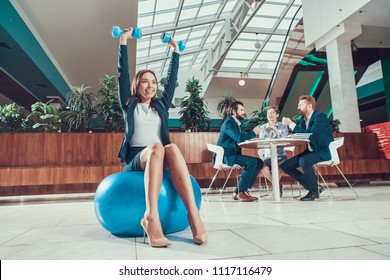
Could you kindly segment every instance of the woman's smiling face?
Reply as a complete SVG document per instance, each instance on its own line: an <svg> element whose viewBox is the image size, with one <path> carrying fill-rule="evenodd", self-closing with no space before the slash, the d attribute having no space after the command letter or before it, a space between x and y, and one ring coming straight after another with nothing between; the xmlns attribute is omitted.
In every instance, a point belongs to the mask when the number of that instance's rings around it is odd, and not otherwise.
<svg viewBox="0 0 390 280"><path fill-rule="evenodd" d="M138 89L140 97L142 103L150 103L151 99L157 94L158 88L158 83L155 77L152 73L148 72L147 72L142 75L142 76L140 80Z"/></svg>

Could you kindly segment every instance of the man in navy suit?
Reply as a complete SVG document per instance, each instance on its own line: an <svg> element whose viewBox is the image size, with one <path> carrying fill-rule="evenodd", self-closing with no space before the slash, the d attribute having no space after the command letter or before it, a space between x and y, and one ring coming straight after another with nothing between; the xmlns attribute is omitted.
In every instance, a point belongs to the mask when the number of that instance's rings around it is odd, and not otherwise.
<svg viewBox="0 0 390 280"><path fill-rule="evenodd" d="M224 121L221 127L220 133L217 145L223 147L224 151L224 163L230 166L237 164L244 168L240 177L238 185L233 195L233 199L245 202L249 202L257 200L257 198L252 196L248 193L248 189L252 188L258 174L263 166L263 161L259 158L241 155L241 149L238 145L238 143L251 139L260 133L260 126L257 126L252 130L247 133L244 133L241 128L241 120L243 120L245 116L245 110L242 102L238 101L234 101L230 106L229 111L230 116Z"/></svg>
<svg viewBox="0 0 390 280"><path fill-rule="evenodd" d="M286 161L280 166L283 171L298 181L303 187L309 191L307 195L301 198L301 201L312 201L317 198L319 198L319 195L323 190L322 186L318 186L316 176L313 167L313 165L319 162L330 160L331 156L329 148L329 144L334 140L330 126L327 117L324 113L315 110L316 102L315 97L305 95L300 96L297 109L302 117L301 122L297 125L288 118L283 118L282 123L289 126L293 133L312 133L305 151L293 157ZM302 171L298 170L299 166Z"/></svg>

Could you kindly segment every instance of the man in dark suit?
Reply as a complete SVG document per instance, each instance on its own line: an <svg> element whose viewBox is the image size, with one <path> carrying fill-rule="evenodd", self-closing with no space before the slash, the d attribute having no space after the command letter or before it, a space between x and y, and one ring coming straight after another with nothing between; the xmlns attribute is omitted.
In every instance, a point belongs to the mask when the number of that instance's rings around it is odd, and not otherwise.
<svg viewBox="0 0 390 280"><path fill-rule="evenodd" d="M293 133L312 133L309 139L310 141L306 147L305 151L293 157L286 161L280 166L283 171L298 181L303 187L309 191L307 195L301 198L301 201L312 201L317 198L319 198L319 193L323 192L323 188L317 184L317 179L313 167L314 164L323 161L330 160L331 156L329 148L329 143L333 141L332 132L327 117L324 113L315 110L316 102L315 97L304 95L300 96L297 109L302 117L301 122L297 125L288 118L283 118L282 123L289 126ZM297 168L301 168L302 172Z"/></svg>
<svg viewBox="0 0 390 280"><path fill-rule="evenodd" d="M252 188L258 174L263 166L263 161L259 158L241 155L241 149L238 145L238 143L251 139L260 133L260 126L257 126L252 130L247 133L244 133L241 128L241 120L243 120L245 116L245 112L242 101L234 101L230 106L229 111L229 115L222 125L217 145L223 147L224 151L224 163L230 166L237 164L244 168L240 177L238 185L233 195L233 199L245 202L249 202L257 200L257 198L252 196L248 193L248 189Z"/></svg>

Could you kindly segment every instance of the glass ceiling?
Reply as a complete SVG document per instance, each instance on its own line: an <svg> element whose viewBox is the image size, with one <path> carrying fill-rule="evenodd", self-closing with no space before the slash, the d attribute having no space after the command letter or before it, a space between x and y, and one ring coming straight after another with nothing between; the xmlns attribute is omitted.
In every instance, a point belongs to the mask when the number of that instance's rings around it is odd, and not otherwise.
<svg viewBox="0 0 390 280"><path fill-rule="evenodd" d="M180 66L181 72L193 68L201 69L205 80L210 75L222 77L239 77L241 73L247 73L249 78L270 78L275 68L286 37L292 32L295 26L302 17L301 0L177 0L161 1L153 0L139 0L138 9L138 26L142 28L142 37L137 43L137 71L145 68L155 71L160 78L167 73L169 50L167 46L161 43L160 36L162 32L172 33L177 41L184 40L187 48L181 53ZM288 29L291 23L291 30Z"/></svg>

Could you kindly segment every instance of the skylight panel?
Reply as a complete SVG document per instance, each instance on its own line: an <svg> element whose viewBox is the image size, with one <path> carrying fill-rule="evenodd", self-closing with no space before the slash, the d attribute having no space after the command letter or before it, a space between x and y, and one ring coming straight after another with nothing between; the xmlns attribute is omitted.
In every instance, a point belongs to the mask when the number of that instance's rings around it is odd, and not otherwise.
<svg viewBox="0 0 390 280"><path fill-rule="evenodd" d="M270 50L275 51L280 51L280 50L282 47L282 43L274 43L268 42L264 48L263 50L265 51L269 50L272 51Z"/></svg>
<svg viewBox="0 0 390 280"><path fill-rule="evenodd" d="M217 37L217 34L213 34L215 35L209 35L205 43L205 45L214 44Z"/></svg>
<svg viewBox="0 0 390 280"><path fill-rule="evenodd" d="M156 70L160 71L159 67L160 69L162 65L162 62L161 61L157 61L159 62L148 63L147 69L158 69Z"/></svg>
<svg viewBox="0 0 390 280"><path fill-rule="evenodd" d="M254 52L250 51L234 50L230 50L232 51L229 51L226 57L227 60L232 59L246 59L251 60L256 53L257 52L253 51Z"/></svg>
<svg viewBox="0 0 390 280"><path fill-rule="evenodd" d="M138 6L138 14L140 15L148 13L152 13L154 12L155 2L157 1L153 0L145 0L143 1L139 1Z"/></svg>
<svg viewBox="0 0 390 280"><path fill-rule="evenodd" d="M264 41L268 35L259 33L257 36L256 33L241 33L238 39L241 40L245 41L246 40L252 40L256 41L257 37L259 40L260 41Z"/></svg>
<svg viewBox="0 0 390 280"><path fill-rule="evenodd" d="M285 38L285 35L273 35L271 36L269 41L272 42L284 42Z"/></svg>
<svg viewBox="0 0 390 280"><path fill-rule="evenodd" d="M150 49L145 49L147 50L137 51L136 54L137 59L146 58L148 56L149 50Z"/></svg>
<svg viewBox="0 0 390 280"><path fill-rule="evenodd" d="M149 48L149 45L150 35L148 40L142 40L142 39L137 42L137 49L140 50L147 48Z"/></svg>
<svg viewBox="0 0 390 280"><path fill-rule="evenodd" d="M196 18L199 8L192 8L190 9L183 9L180 15L180 17L179 22L191 20L194 20Z"/></svg>
<svg viewBox="0 0 390 280"><path fill-rule="evenodd" d="M260 27L265 28L271 28L274 26L278 19L276 18L266 18L254 16L250 22L249 21L248 27L252 27L256 28L260 26Z"/></svg>
<svg viewBox="0 0 390 280"><path fill-rule="evenodd" d="M184 7L189 6L195 5L200 6L200 5L202 1L203 0L185 0L184 3Z"/></svg>
<svg viewBox="0 0 390 280"><path fill-rule="evenodd" d="M288 18L293 18L295 14L299 7L297 6L292 6L286 14L285 17ZM297 17L300 18L301 18L302 8L299 13L298 11Z"/></svg>
<svg viewBox="0 0 390 280"><path fill-rule="evenodd" d="M230 14L233 10L237 4L238 3L239 3L238 1L234 0L230 0L225 6L222 12L223 15L228 14Z"/></svg>
<svg viewBox="0 0 390 280"><path fill-rule="evenodd" d="M216 24L215 25L210 33L210 35L220 34L218 33L220 33L222 28L224 27L224 23L220 22Z"/></svg>
<svg viewBox="0 0 390 280"><path fill-rule="evenodd" d="M173 23L175 18L176 12L167 12L169 13L156 14L155 17L154 26L165 25L163 24Z"/></svg>
<svg viewBox="0 0 390 280"><path fill-rule="evenodd" d="M250 60L231 60L225 59L222 65L222 68L225 68L223 67L230 68L239 68L243 69L247 68L247 67L250 62ZM224 69L220 69L222 70ZM239 71L238 69L237 71Z"/></svg>
<svg viewBox="0 0 390 280"><path fill-rule="evenodd" d="M248 40L239 40L239 39L234 42L232 46L233 49L247 49L251 50L254 49L254 43L256 42L256 38L254 35L251 41L250 39L250 43ZM260 44L261 43L263 42L259 40ZM253 40L253 44L252 42Z"/></svg>
<svg viewBox="0 0 390 280"><path fill-rule="evenodd" d="M137 26L144 28L147 27L151 27L153 23L153 17L155 16L146 16L144 17L140 17L138 18L138 22Z"/></svg>
<svg viewBox="0 0 390 280"><path fill-rule="evenodd" d="M200 30L192 31L190 34L189 39L201 37L204 37L206 33L207 29L204 29Z"/></svg>
<svg viewBox="0 0 390 280"><path fill-rule="evenodd" d="M212 5L203 5L200 9L198 16L199 17L215 15L217 11L220 6L220 4L214 4Z"/></svg>
<svg viewBox="0 0 390 280"><path fill-rule="evenodd" d="M177 9L179 5L179 0L177 0L161 1L161 0L156 2L157 3L156 10L158 11L162 11L172 9Z"/></svg>
<svg viewBox="0 0 390 280"><path fill-rule="evenodd" d="M151 48L150 51L150 56L157 55L161 55L165 53L167 49L166 45L162 45L161 47L155 48Z"/></svg>
<svg viewBox="0 0 390 280"><path fill-rule="evenodd" d="M283 19L278 26L278 29L281 30L288 30L289 28L291 23L291 19ZM291 30L293 30L295 26L299 21L299 19L296 19L291 26Z"/></svg>
<svg viewBox="0 0 390 280"><path fill-rule="evenodd" d="M274 69L276 67L277 63L277 61L266 61L256 60L260 63L255 63L252 68L258 67L256 68L258 69Z"/></svg>
<svg viewBox="0 0 390 280"><path fill-rule="evenodd" d="M277 60L279 56L279 52L278 51L272 52L268 52L262 51L264 52L261 52L257 59L257 61L273 61Z"/></svg>
<svg viewBox="0 0 390 280"><path fill-rule="evenodd" d="M204 38L200 38L198 39L188 40L187 43L187 47L196 47L200 45L203 39Z"/></svg>
<svg viewBox="0 0 390 280"><path fill-rule="evenodd" d="M276 16L281 15L286 6L282 5L275 5L264 3L266 4L263 4L257 14L257 15L268 16Z"/></svg>
<svg viewBox="0 0 390 280"><path fill-rule="evenodd" d="M184 62L191 61L193 59L193 55L185 55L181 57L180 60L180 64L182 64Z"/></svg>

